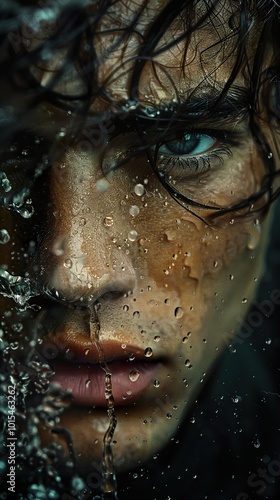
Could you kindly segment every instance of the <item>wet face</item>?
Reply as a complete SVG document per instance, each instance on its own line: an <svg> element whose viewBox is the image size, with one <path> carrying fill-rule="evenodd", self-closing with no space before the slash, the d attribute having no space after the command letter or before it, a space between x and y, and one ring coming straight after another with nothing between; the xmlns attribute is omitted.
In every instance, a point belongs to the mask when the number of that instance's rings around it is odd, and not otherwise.
<svg viewBox="0 0 280 500"><path fill-rule="evenodd" d="M190 409L220 353L226 348L241 322L254 295L261 270L268 220L256 216L252 211L246 214L229 213L216 217L217 208L234 205L258 190L265 174L264 166L249 130L246 114L234 114L237 102L232 95L227 117L219 121L215 112L203 122L179 127L174 120L167 139L150 148L151 159L157 154L157 169L168 183L186 197L212 207L208 209L178 204L162 185L145 154L131 154L138 137L132 126L123 134L111 134L112 120L93 129L84 122L79 133L42 177L38 177L32 196L36 213L21 226L20 214L11 215L18 248L21 241L36 241L36 250L16 264L16 274L23 274L28 266L28 273L38 289L45 291L40 313L27 312L24 321L38 338L36 349L49 361L55 372L51 379L72 392L72 404L61 416L60 425L70 430L81 469L90 471L93 463L101 463L103 437L109 425L107 406L113 406L117 423L113 436L112 450L117 471L130 469L154 455L167 444ZM191 38L186 58L184 54L185 40L156 56L154 66L148 63L143 67L138 85L139 106L150 121L143 133L144 140L151 139L148 126L160 127L156 112L169 107L182 102L193 90L193 103L201 106L224 86L235 62L234 37L224 48L225 53L217 52L217 33L229 34L228 12L219 12L215 32L208 25ZM139 50L139 35L131 35L129 43L119 43L113 54L106 56L105 51L117 41L119 23L127 23L128 8L116 3L113 14L100 21L101 30L114 26L109 35L101 34L95 40L98 53L103 57L98 73L100 83L107 82L106 91L112 105L103 97L96 99L91 110L97 115L124 106L120 120L129 123L133 105L129 95L133 63L129 62ZM73 122L71 113L45 102L31 115L37 138L50 145L66 136ZM147 32L163 2L150 2L139 21L141 33ZM58 86L59 91L74 93L84 85L74 70ZM63 445L64 440L42 424L40 432L44 444L56 440ZM159 44L163 46L183 29L177 20ZM248 83L244 72L236 77L235 85L245 94ZM46 86L51 74L41 70L35 73ZM105 377L114 398L105 397ZM140 6L131 2L131 17ZM50 64L59 65L60 54ZM117 169L111 168L125 158Z"/></svg>

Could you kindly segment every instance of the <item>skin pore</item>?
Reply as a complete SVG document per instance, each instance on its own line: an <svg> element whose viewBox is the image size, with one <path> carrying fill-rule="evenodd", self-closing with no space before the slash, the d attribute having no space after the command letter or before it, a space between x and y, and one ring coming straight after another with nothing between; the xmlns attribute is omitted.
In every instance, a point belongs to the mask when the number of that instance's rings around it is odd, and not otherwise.
<svg viewBox="0 0 280 500"><path fill-rule="evenodd" d="M145 153L129 155L136 148L137 134L133 129L110 138L107 125L102 139L96 147L88 138L89 127L86 119L79 133L46 173L37 179L31 196L36 214L22 223L20 215L10 213L7 227L16 234L16 248L35 237L34 227L40 227L36 252L18 262L5 262L20 276L28 267L28 275L40 290L49 290L49 298L43 303L39 318L30 311L23 320L30 330L37 324L40 349L46 353L49 346L55 346L59 358L72 360L71 369L79 366L78 351L98 362L100 355L95 339L97 329L105 360L110 364L113 343L114 357L123 356L135 372L135 356L141 364L139 381L144 375L146 361L154 367L150 382L137 398L133 399L134 382L124 382L123 404L114 405L117 422L112 447L116 472L134 468L159 452L175 433L193 404L219 355L227 347L254 296L258 280L263 271L263 258L270 218L254 212L259 202L249 211L229 212L217 216L218 209L234 205L260 189L266 172L263 161L251 135L246 110L236 114L239 91L245 95L248 87L248 68L238 74L229 95L232 111L220 121L215 113L192 128L181 128L180 133L160 144L158 152L158 169L189 198L213 207L208 209L181 206L166 192ZM138 88L140 109L144 112L174 106L191 95L193 102L208 100L222 90L230 75L236 58L235 41L228 22L233 6L225 1L211 23L207 22L190 39L186 57L184 40L157 55L153 64L149 61L143 68ZM101 95L92 103L91 112L102 115L108 111L110 97L111 107L119 110L125 101L129 103L132 74L141 39L140 33L146 33L165 2L152 0L145 5L138 2L117 2L108 15L101 19L95 45L101 61L98 71L99 84L105 87L107 100ZM59 426L70 431L80 472L91 471L93 462L102 462L103 437L108 427L107 407L73 404L61 414ZM48 102L43 102L30 113L24 126L26 137L41 137L50 149L55 142L63 130L66 137L76 117ZM74 95L86 85L75 67L57 85L57 91ZM138 12L141 6L143 12L129 40L119 41L121 27ZM61 444L67 457L66 441L42 423L40 431L43 446L55 441ZM183 31L183 21L176 20L158 44L159 50ZM175 154L179 141L188 143L187 134L196 134L196 152ZM47 85L53 73L34 67L34 73L43 86ZM51 69L58 68L64 56L63 49L46 67ZM249 62L257 42L257 30L252 29ZM225 35L229 35L221 55L220 46ZM115 169L111 167L124 159L123 164ZM11 174L11 182L22 182ZM15 320L15 312L10 319L11 325ZM144 138L151 140L148 130ZM107 50L115 44L116 50ZM122 115L127 119L129 110Z"/></svg>

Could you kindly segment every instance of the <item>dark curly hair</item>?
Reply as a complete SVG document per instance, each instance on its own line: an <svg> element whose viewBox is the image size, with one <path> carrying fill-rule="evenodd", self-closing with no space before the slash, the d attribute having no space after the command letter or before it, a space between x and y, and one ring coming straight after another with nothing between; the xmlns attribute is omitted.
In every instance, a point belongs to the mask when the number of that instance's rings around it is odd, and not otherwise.
<svg viewBox="0 0 280 500"><path fill-rule="evenodd" d="M239 211L243 213L252 210L257 201L261 199L261 208L265 210L278 195L280 191L275 182L278 173L269 141L262 129L260 118L260 106L265 105L266 120L272 132L272 137L279 126L280 30L280 8L275 0L247 0L233 1L230 8L225 0L208 0L203 3L197 0L169 0L155 18L144 35L138 32L137 23L148 2L142 2L125 25L118 22L115 14L118 2L114 0L102 0L97 7L89 6L90 2L63 2L53 0L49 2L2 2L0 9L1 56L0 73L12 87L16 86L18 95L28 95L30 109L34 109L41 100L47 100L55 106L69 111L79 117L69 137L69 143L78 134L84 117L94 127L108 119L113 126L107 132L109 138L132 129L137 133L139 139L131 151L133 155L146 152L157 176L172 197L179 203L190 210L201 208L214 210L216 216L229 211ZM244 112L248 115L251 134L264 162L266 173L259 191L229 207L220 209L200 203L183 195L156 169L156 156L160 145L168 139L171 128L186 129L197 120L205 123L214 112L220 120L226 120L229 93L234 96L236 117ZM177 94L177 106L159 109L155 117L149 112L149 103L144 103L138 98L139 83L143 69L148 61L153 63L155 75L157 71L155 58L180 42L186 41L181 63L183 72L186 65L190 37L207 24L214 27L217 33L217 40L208 50L215 50L221 64L232 54L236 56L228 80L213 96L197 108L197 101L192 100L193 95L199 93L199 87L192 91L182 103L174 83L174 90ZM120 45L128 44L132 34L137 36L139 47L137 54L133 56L130 84L128 100L114 103L107 88L125 68L116 68L100 84L98 68ZM58 92L57 86L73 63L84 82L84 91L75 95ZM64 50L64 62L49 76L47 84L43 86L36 77L33 68L44 68L59 49ZM112 21L112 27L102 31L102 36L109 36L111 31L116 35L112 44L101 54L97 54L94 40L99 31L100 22L106 14ZM29 110L21 109L12 113L13 117L0 133L4 144ZM185 28L169 42L162 42L167 30L179 17ZM98 97L108 104L106 112L99 114L90 110ZM236 84L236 76L243 72L248 82L248 89L245 95ZM33 39L43 25L47 35L34 45ZM2 114L6 120L12 109L5 109L5 95L2 95L3 103ZM269 67L263 62L268 50L272 53ZM208 49L200 54L201 65L207 57ZM250 60L250 44L254 44L254 60ZM228 18L227 30L223 26L225 14ZM229 55L224 49L225 43L231 47ZM154 133L145 134L147 129ZM12 205L6 199L6 206Z"/></svg>

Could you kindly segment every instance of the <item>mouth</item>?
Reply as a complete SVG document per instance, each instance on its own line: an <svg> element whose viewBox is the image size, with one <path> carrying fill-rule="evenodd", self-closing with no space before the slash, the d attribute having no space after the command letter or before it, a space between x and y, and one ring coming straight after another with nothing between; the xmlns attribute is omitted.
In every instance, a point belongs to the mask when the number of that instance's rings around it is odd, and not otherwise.
<svg viewBox="0 0 280 500"><path fill-rule="evenodd" d="M111 384L114 401L115 406L119 406L131 404L152 386L160 367L160 362L117 360L106 363L106 369L98 363L93 364L87 363L75 363L57 359L51 363L55 373L51 377L50 381L58 383L62 389L71 391L74 405L83 406L88 406L107 407L107 401L105 395L105 379L106 373L111 373Z"/></svg>
<svg viewBox="0 0 280 500"><path fill-rule="evenodd" d="M49 335L44 339L42 352L46 354L51 345L51 352L55 354L49 362L54 372L49 381L59 384L63 391L71 391L72 404L78 406L107 407L107 400L105 394L105 386L106 374L110 374L112 394L115 406L120 406L132 404L141 397L147 398L152 397L149 389L154 387L154 383L162 369L162 360L154 356L150 348L146 351L142 348L135 346L123 344L115 340L103 341L99 347L87 337L77 334L72 336L56 336Z"/></svg>

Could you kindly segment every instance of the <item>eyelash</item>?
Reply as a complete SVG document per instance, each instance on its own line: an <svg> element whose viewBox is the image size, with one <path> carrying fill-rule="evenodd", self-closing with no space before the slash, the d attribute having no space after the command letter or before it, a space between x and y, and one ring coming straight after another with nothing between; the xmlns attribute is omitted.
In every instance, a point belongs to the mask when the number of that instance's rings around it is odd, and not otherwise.
<svg viewBox="0 0 280 500"><path fill-rule="evenodd" d="M180 177L180 180L184 180L184 178L194 177L204 173L211 169L215 168L212 163L216 162L223 163L225 159L232 155L232 147L239 145L239 142L230 137L228 132L221 131L215 131L215 133L208 130L209 131L198 131L186 133L180 138L160 144L155 148L155 160L157 169L165 175L172 173L174 177ZM170 144L176 141L183 141L187 135L194 135L202 137L207 137L214 141L210 148L203 153L195 154L191 155L190 153L178 155L166 152L163 153L159 150L166 148ZM222 144L215 147L218 141Z"/></svg>

